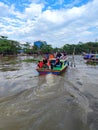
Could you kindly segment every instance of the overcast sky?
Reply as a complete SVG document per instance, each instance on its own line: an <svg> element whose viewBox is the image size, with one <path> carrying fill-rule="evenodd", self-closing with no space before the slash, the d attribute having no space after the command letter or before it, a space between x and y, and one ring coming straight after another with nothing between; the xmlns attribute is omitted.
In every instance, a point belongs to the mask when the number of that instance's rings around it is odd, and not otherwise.
<svg viewBox="0 0 98 130"><path fill-rule="evenodd" d="M0 35L8 36L9 39L14 40L25 42L29 42L33 44L33 42L39 40L46 41L47 43L52 45L52 47L61 47L66 44L78 44L78 42L82 42L95 41L98 37L98 0L0 0Z"/></svg>

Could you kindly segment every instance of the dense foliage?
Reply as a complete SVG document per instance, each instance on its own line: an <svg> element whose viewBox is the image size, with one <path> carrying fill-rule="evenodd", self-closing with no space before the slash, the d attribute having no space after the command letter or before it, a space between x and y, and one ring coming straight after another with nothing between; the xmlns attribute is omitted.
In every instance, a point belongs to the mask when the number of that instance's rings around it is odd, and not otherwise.
<svg viewBox="0 0 98 130"><path fill-rule="evenodd" d="M80 53L85 52L90 53L90 52L94 53L98 53L98 44L97 40L96 42L90 42L84 43L80 42L77 44L66 44L61 48L57 48L59 47L54 48L50 45L48 45L45 41L45 43L43 42L40 48L35 45L33 47L30 45L31 44L27 42L25 43L23 48L22 48L20 43L16 41L10 40L8 40L6 36L0 36L0 54L4 55L8 54L6 55L14 55L20 52L22 52L19 50L23 50L22 51L23 52L27 54L33 54L37 53L35 54L51 53L59 51L64 52L66 52L68 54L73 54L73 52L76 54L82 54Z"/></svg>
<svg viewBox="0 0 98 130"><path fill-rule="evenodd" d="M68 54L72 54L74 50L75 52L75 54L81 54L82 52L91 53L89 52L94 53L98 52L98 42L88 42L86 43L79 43L76 45L77 44L73 44L69 45L69 44L64 45L62 49L63 49L64 51L65 49Z"/></svg>
<svg viewBox="0 0 98 130"><path fill-rule="evenodd" d="M16 55L19 49L20 49L20 45L19 42L11 40L8 40L7 37L2 36L1 38L0 36L0 54L5 55Z"/></svg>

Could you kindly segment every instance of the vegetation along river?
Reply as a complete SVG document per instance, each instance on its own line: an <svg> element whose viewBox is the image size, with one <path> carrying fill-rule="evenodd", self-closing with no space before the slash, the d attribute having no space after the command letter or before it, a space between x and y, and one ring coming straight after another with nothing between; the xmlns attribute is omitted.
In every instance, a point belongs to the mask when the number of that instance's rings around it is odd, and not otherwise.
<svg viewBox="0 0 98 130"><path fill-rule="evenodd" d="M64 74L60 76L51 75L51 74L44 76L39 76L35 69L37 63L29 63L21 61L26 58L26 56L20 57L0 57L0 130L98 130L98 66L86 65L82 57L83 56L75 56L75 67L70 66Z"/></svg>

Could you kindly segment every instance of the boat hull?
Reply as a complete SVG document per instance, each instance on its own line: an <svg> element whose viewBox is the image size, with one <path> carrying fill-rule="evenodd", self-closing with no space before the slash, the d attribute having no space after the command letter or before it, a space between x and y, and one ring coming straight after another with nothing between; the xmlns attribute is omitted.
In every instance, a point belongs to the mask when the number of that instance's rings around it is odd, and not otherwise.
<svg viewBox="0 0 98 130"><path fill-rule="evenodd" d="M43 75L50 74L59 75L63 73L67 68L69 66L65 66L62 70L55 70L43 69L36 68L38 69L36 69L39 73L39 75Z"/></svg>

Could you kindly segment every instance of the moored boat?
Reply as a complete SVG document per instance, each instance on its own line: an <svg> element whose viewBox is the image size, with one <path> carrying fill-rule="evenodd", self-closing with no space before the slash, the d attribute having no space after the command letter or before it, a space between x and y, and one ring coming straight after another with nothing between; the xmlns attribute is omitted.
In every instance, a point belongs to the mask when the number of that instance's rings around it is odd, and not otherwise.
<svg viewBox="0 0 98 130"><path fill-rule="evenodd" d="M92 54L91 53L83 55L83 59L86 60L86 63L98 63L98 54Z"/></svg>
<svg viewBox="0 0 98 130"><path fill-rule="evenodd" d="M90 59L95 55L93 54L88 53L83 55L83 59Z"/></svg>

